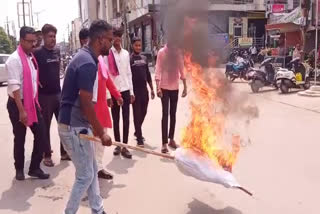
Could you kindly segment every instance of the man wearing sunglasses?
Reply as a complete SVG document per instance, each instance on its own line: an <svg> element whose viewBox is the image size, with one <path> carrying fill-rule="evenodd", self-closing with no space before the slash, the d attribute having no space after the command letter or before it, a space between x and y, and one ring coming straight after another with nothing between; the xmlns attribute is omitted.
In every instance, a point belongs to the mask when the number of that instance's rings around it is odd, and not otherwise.
<svg viewBox="0 0 320 214"><path fill-rule="evenodd" d="M34 143L30 166L28 175L32 177L36 177L40 179L48 179L50 175L45 173L41 170L40 165L42 158L42 154L44 150L44 144L46 144L48 139L45 133L45 124L42 116L40 112L40 108L38 102L38 68L37 63L32 53L37 42L34 29L33 28L24 26L20 31L20 42L16 51L12 54L10 56L6 62L6 69L8 73L8 87L7 89L9 98L7 105L10 120L12 124L14 137L14 155L16 174L16 180L25 180L24 169L24 165L25 159L24 155L25 147L24 149L27 126L30 128L34 136Z"/></svg>

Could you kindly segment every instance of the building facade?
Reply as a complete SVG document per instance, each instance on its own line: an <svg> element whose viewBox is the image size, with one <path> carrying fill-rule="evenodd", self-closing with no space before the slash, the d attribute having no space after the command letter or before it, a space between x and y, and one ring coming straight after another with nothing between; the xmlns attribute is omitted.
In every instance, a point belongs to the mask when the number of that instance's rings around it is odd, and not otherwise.
<svg viewBox="0 0 320 214"><path fill-rule="evenodd" d="M73 54L74 53L81 47L81 46L79 38L79 33L82 28L82 20L81 18L77 18L72 21L71 26L70 41L70 48Z"/></svg>

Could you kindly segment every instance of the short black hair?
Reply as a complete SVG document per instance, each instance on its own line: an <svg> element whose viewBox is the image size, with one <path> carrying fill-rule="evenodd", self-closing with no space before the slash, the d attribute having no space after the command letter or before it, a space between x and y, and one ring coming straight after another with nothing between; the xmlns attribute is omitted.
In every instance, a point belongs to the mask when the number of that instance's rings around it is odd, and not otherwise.
<svg viewBox="0 0 320 214"><path fill-rule="evenodd" d="M98 19L98 20L93 21L89 29L89 37L91 41L93 41L100 37L103 32L106 32L112 30L112 26L105 21L103 20Z"/></svg>
<svg viewBox="0 0 320 214"><path fill-rule="evenodd" d="M43 35L45 35L49 33L50 32L54 32L56 35L57 31L57 28L54 26L50 24L46 24L42 27L42 31L41 29Z"/></svg>
<svg viewBox="0 0 320 214"><path fill-rule="evenodd" d="M133 37L131 41L131 44L133 44L138 41L142 41L143 40L139 37Z"/></svg>
<svg viewBox="0 0 320 214"><path fill-rule="evenodd" d="M34 28L26 26L23 26L20 30L20 38L24 39L25 38L27 34L35 34L35 32Z"/></svg>
<svg viewBox="0 0 320 214"><path fill-rule="evenodd" d="M87 28L82 28L79 33L79 39L82 40L90 38L89 37L89 29Z"/></svg>
<svg viewBox="0 0 320 214"><path fill-rule="evenodd" d="M116 37L122 37L123 33L124 33L124 29L122 28L114 28L113 35Z"/></svg>

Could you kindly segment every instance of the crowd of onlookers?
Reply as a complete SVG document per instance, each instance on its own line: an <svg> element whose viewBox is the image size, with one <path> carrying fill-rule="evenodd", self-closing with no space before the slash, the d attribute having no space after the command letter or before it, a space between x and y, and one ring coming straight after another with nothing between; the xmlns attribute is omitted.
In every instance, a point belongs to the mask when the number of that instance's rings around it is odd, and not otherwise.
<svg viewBox="0 0 320 214"><path fill-rule="evenodd" d="M112 141L107 129L113 128L113 137L115 141L127 144L129 136L130 116L130 110L132 106L137 146L144 147L145 139L143 135L142 126L147 114L149 99L154 99L156 95L161 99L162 107L162 153L169 152L168 146L175 150L178 146L174 139L175 131L177 106L179 94L179 80L182 80L184 86L182 97L187 95L186 80L183 71L183 58L181 53L174 43L170 41L160 50L154 50L156 57L155 75L156 89L154 89L152 78L149 69L147 58L142 54L142 40L138 37L131 38L132 54L121 47L123 30L115 29L106 22L101 20L95 20L88 29L82 29L79 34L82 47L72 58L66 68L64 81L61 87L60 82L61 59L60 52L56 45L56 38L57 30L53 25L47 24L43 26L41 31L36 31L32 28L25 26L21 28L19 45L16 51L6 60L6 69L8 73L8 100L7 107L14 135L14 161L17 180L24 180L25 148L26 129L30 128L34 136L34 141L30 167L27 175L41 179L47 179L51 176L41 169L41 162L48 167L55 167L52 158L52 143L50 133L51 123L53 116L57 119L60 144L61 161L72 161L76 170L76 179L65 212L67 214L73 214L77 212L83 194L87 192L92 213L100 214L105 213L100 195L98 178L107 179L112 179L113 175L106 171L103 166L104 147L112 145ZM131 159L132 155L129 150L124 147L115 147L113 154L118 155ZM89 142L80 135L93 135L101 139L101 144ZM122 137L120 133L120 117L122 121ZM167 125L170 116L170 126Z"/></svg>

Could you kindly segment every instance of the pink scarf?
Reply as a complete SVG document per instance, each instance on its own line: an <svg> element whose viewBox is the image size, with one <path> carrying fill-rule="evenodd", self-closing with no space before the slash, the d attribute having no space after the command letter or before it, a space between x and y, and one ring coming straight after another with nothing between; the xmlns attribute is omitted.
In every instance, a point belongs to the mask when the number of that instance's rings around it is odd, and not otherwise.
<svg viewBox="0 0 320 214"><path fill-rule="evenodd" d="M109 53L108 57L109 69L110 74L114 76L118 76L119 75L119 71L116 63L114 55L112 50L110 50Z"/></svg>
<svg viewBox="0 0 320 214"><path fill-rule="evenodd" d="M98 58L99 63L98 67L99 65L99 69L101 73L103 78L106 80L108 79L108 69L106 64L105 63L103 56L100 55Z"/></svg>
<svg viewBox="0 0 320 214"><path fill-rule="evenodd" d="M34 95L33 90L32 80L31 69L29 66L27 57L21 46L19 45L17 50L20 57L22 63L23 73L23 91L24 107L27 114L28 121L27 124L28 126L32 126L33 124L38 122L37 113L35 104L39 105L38 104L38 93L35 98L34 100L33 93ZM37 69L37 75L38 73L38 65L32 53L33 63L34 63Z"/></svg>

